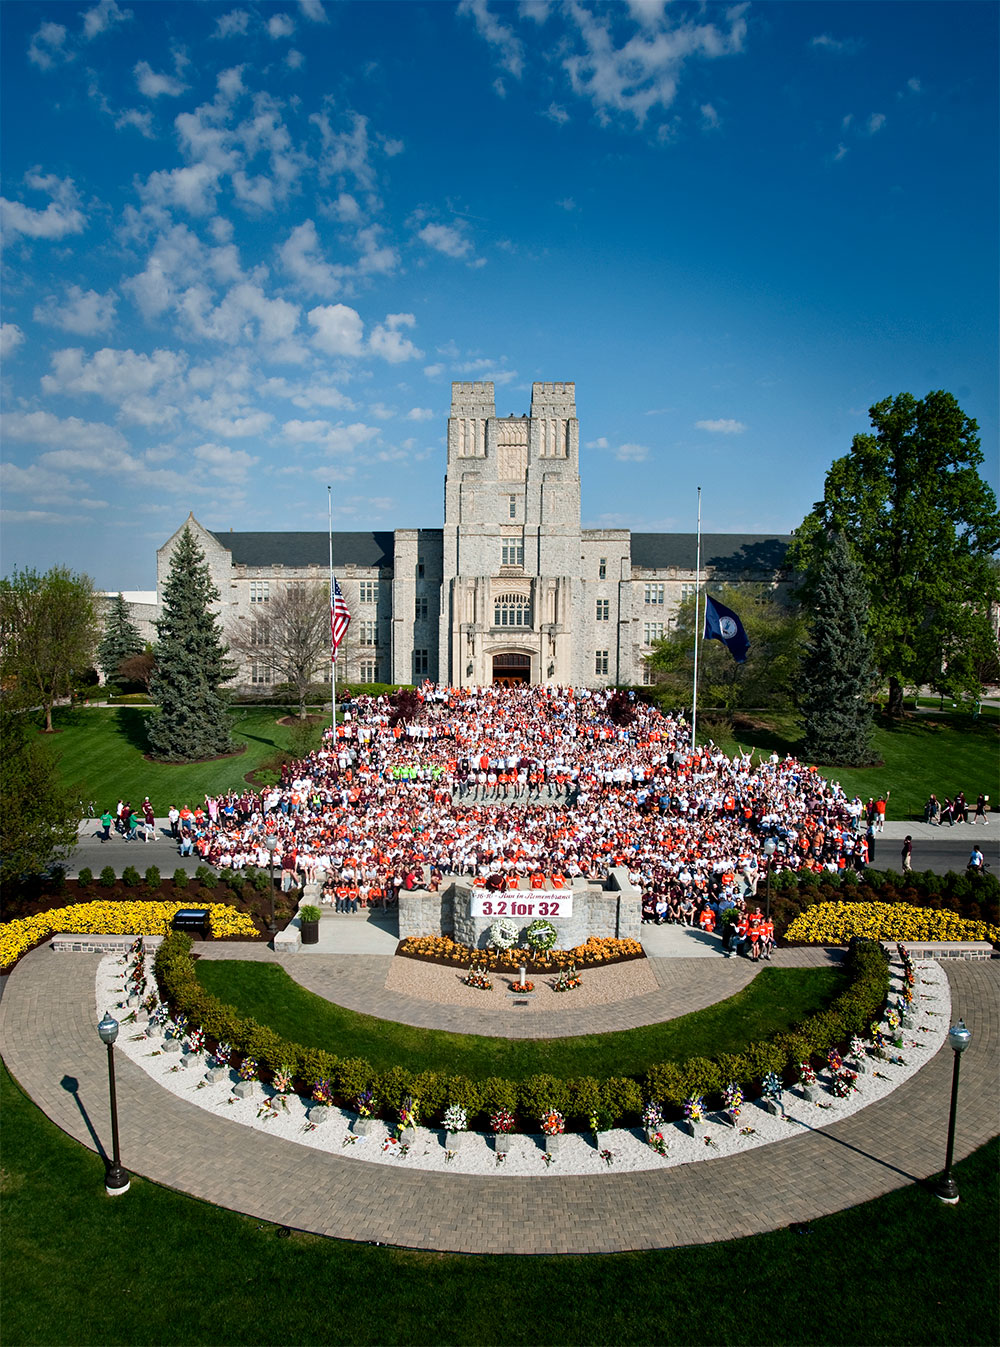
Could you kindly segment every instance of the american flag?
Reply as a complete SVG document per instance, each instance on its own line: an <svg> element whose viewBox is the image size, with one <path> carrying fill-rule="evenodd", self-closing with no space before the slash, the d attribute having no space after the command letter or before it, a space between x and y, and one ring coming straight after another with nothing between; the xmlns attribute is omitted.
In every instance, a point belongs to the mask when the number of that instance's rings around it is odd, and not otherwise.
<svg viewBox="0 0 1000 1347"><path fill-rule="evenodd" d="M330 614L332 650L331 657L332 662L336 661L338 648L346 633L351 620L351 616L344 599L338 581L334 577L332 586Z"/></svg>

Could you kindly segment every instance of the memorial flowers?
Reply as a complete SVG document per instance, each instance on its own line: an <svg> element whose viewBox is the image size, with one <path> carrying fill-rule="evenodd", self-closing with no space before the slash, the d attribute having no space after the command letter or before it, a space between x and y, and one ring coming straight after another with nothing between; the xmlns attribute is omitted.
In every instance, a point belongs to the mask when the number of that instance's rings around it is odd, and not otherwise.
<svg viewBox="0 0 1000 1347"><path fill-rule="evenodd" d="M835 1048L831 1048L828 1053L827 1058L828 1067L831 1073L835 1074L841 1070L843 1066L843 1061L841 1055Z"/></svg>
<svg viewBox="0 0 1000 1347"><path fill-rule="evenodd" d="M443 1121L445 1130L452 1133L463 1132L467 1130L468 1122L466 1109L459 1105L454 1104L446 1108L443 1115Z"/></svg>
<svg viewBox="0 0 1000 1347"><path fill-rule="evenodd" d="M496 949L505 950L511 949L515 944L518 938L519 930L518 924L508 918L500 918L492 924L489 930L489 944Z"/></svg>
<svg viewBox="0 0 1000 1347"><path fill-rule="evenodd" d="M199 1054L204 1050L205 1037L202 1028L195 1028L188 1034L188 1045L189 1051L193 1054Z"/></svg>
<svg viewBox="0 0 1000 1347"><path fill-rule="evenodd" d="M668 1156L668 1147L663 1132L659 1130L647 1132L647 1139L649 1144L653 1150L663 1157Z"/></svg>
<svg viewBox="0 0 1000 1347"><path fill-rule="evenodd" d="M642 1116L643 1126L647 1133L659 1131L663 1127L664 1120L661 1107L656 1101L649 1101L644 1105Z"/></svg>
<svg viewBox="0 0 1000 1347"><path fill-rule="evenodd" d="M685 1100L683 1107L684 1116L687 1121L694 1124L704 1123L705 1119L703 1098L700 1096L693 1096Z"/></svg>
<svg viewBox="0 0 1000 1347"><path fill-rule="evenodd" d="M531 922L527 929L526 936L526 942L531 949L537 952L546 952L554 947L558 938L558 931L552 922L544 918L537 918Z"/></svg>
<svg viewBox="0 0 1000 1347"><path fill-rule="evenodd" d="M744 1100L743 1092L739 1085L731 1081L726 1087L723 1093L724 1110L731 1115L734 1121L739 1117Z"/></svg>
<svg viewBox="0 0 1000 1347"><path fill-rule="evenodd" d="M360 1118L370 1118L373 1116L378 1104L378 1100L371 1088L367 1088L356 1096L355 1101L355 1108Z"/></svg>
<svg viewBox="0 0 1000 1347"><path fill-rule="evenodd" d="M219 1067L225 1067L229 1065L232 1055L232 1048L228 1042L219 1042L216 1047L213 1054L213 1059Z"/></svg>
<svg viewBox="0 0 1000 1347"><path fill-rule="evenodd" d="M839 1098L845 1098L858 1088L857 1083L857 1074L844 1067L835 1074L830 1087L832 1094Z"/></svg>
<svg viewBox="0 0 1000 1347"><path fill-rule="evenodd" d="M470 967L467 974L462 980L465 985L478 989L486 991L492 990L493 984L485 969Z"/></svg>
<svg viewBox="0 0 1000 1347"><path fill-rule="evenodd" d="M565 1133L565 1119L560 1111L550 1107L543 1112L539 1119L543 1134L550 1137Z"/></svg>
<svg viewBox="0 0 1000 1347"><path fill-rule="evenodd" d="M245 1057L238 1070L241 1081L252 1082L257 1081L259 1073L257 1061L251 1057Z"/></svg>
<svg viewBox="0 0 1000 1347"><path fill-rule="evenodd" d="M401 1138L407 1128L415 1130L419 1122L420 1100L410 1096L405 1096L402 1101L398 1111L399 1125L398 1130Z"/></svg>
<svg viewBox="0 0 1000 1347"><path fill-rule="evenodd" d="M278 1094L283 1095L292 1092L292 1071L290 1067L286 1065L282 1065L273 1073L272 1082L273 1087Z"/></svg>
<svg viewBox="0 0 1000 1347"><path fill-rule="evenodd" d="M575 964L571 964L569 968L560 973L552 987L554 992L563 992L577 988L582 985L582 980L576 968Z"/></svg>
<svg viewBox="0 0 1000 1347"><path fill-rule="evenodd" d="M494 1133L501 1134L511 1133L514 1129L515 1121L513 1113L505 1107L500 1107L490 1115L490 1125Z"/></svg>
<svg viewBox="0 0 1000 1347"><path fill-rule="evenodd" d="M330 1081L325 1079L314 1081L310 1099L319 1106L331 1106L333 1102L333 1093Z"/></svg>

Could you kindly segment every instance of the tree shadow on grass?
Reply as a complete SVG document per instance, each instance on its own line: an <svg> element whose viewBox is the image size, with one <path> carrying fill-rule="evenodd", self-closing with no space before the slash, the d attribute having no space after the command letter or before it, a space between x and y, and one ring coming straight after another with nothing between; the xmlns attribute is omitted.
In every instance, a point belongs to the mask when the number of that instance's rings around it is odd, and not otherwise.
<svg viewBox="0 0 1000 1347"><path fill-rule="evenodd" d="M126 740L129 745L145 755L150 751L147 730L149 712L133 707L119 707L115 719L115 727L119 735Z"/></svg>

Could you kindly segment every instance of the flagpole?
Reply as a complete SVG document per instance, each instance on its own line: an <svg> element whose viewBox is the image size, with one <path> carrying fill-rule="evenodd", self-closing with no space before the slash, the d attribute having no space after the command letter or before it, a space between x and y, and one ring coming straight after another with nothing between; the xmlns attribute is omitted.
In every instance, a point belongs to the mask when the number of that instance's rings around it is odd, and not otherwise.
<svg viewBox="0 0 1000 1347"><path fill-rule="evenodd" d="M691 752L693 757L696 744L697 702L698 694L698 663L700 628L699 620L700 602L700 563L701 541L701 486L697 490L697 534L694 645L694 666L691 734Z"/></svg>
<svg viewBox="0 0 1000 1347"><path fill-rule="evenodd" d="M333 625L330 625L330 692L330 725L333 731L333 747L337 747L337 652L333 644ZM333 616L333 486L326 486L326 502L329 513L330 533L330 618Z"/></svg>

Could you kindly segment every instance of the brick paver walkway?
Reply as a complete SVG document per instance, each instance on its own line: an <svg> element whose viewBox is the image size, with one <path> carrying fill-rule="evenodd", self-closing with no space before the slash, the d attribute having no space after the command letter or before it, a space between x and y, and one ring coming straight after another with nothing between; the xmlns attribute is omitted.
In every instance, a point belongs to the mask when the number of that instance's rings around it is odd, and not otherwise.
<svg viewBox="0 0 1000 1347"><path fill-rule="evenodd" d="M363 1165L241 1129L158 1088L134 1063L117 1059L122 1153L125 1165L150 1179L258 1218L342 1238L448 1251L506 1253L607 1252L712 1242L808 1221L935 1173L943 1164L952 1062L946 1049L888 1097L840 1122L745 1155L656 1172L522 1179L432 1175L395 1166ZM94 1150L109 1137L106 1056L95 1029L94 986L97 956L53 954L46 946L31 952L11 974L0 1008L0 1049L15 1079L59 1126ZM958 1159L997 1133L996 1082L1000 1068L1000 963L956 962L947 967L955 1016L963 1015L974 1036L963 1065L956 1147Z"/></svg>

